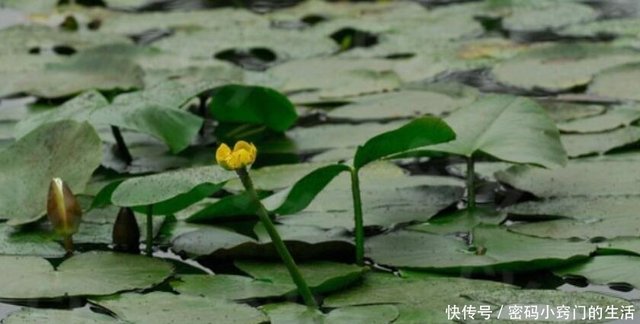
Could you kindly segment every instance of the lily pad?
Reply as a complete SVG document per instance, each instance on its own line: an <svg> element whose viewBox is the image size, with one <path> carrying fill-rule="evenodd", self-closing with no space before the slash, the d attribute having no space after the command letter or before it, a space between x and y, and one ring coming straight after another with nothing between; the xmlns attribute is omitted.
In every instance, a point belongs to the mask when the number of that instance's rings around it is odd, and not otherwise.
<svg viewBox="0 0 640 324"><path fill-rule="evenodd" d="M598 256L583 263L560 269L553 272L560 275L576 275L584 277L592 283L598 284L621 283L627 283L640 288L640 281L637 276L637 269L640 262L640 257L636 256L614 255L609 256Z"/></svg>
<svg viewBox="0 0 640 324"><path fill-rule="evenodd" d="M144 295L131 293L95 300L101 306L110 310L120 319L127 322L138 323L152 321L159 324L183 322L193 323L200 322L204 319L216 319L228 323L235 323L258 324L267 321L266 316L256 309L249 306L221 300L210 299L197 296L183 295L177 295L165 292L153 292Z"/></svg>
<svg viewBox="0 0 640 324"><path fill-rule="evenodd" d="M435 116L441 116L454 110L460 107L470 99L464 98L453 98L449 96L435 92L410 90L404 90L396 92L363 96L356 98L354 102L350 104L336 108L327 113L327 117L337 120L362 121L370 121L400 119L406 119L414 117L419 117L427 114Z"/></svg>
<svg viewBox="0 0 640 324"><path fill-rule="evenodd" d="M621 106L613 107L612 109L601 115L585 118L576 119L558 124L559 130L563 132L588 133L602 132L628 126L632 123L640 119L640 108L628 105L630 106Z"/></svg>
<svg viewBox="0 0 640 324"><path fill-rule="evenodd" d="M373 237L366 242L367 250L367 255L380 264L411 268L445 271L469 271L486 269L520 271L549 268L587 258L589 254L595 251L595 245L582 242L574 242L536 238L513 233L495 226L483 225L475 228L471 233L472 243L468 244L459 239L424 233L404 231Z"/></svg>
<svg viewBox="0 0 640 324"><path fill-rule="evenodd" d="M177 252L200 258L219 259L225 260L232 258L241 259L245 258L254 259L280 260L267 234L261 226L257 226L256 233L258 240L226 229L211 226L207 226L196 230L183 233L174 238L172 244L172 249ZM279 232L293 256L298 261L308 260L313 258L336 259L342 259L354 250L352 240L345 229L337 229L327 230L311 226L293 226L277 225Z"/></svg>
<svg viewBox="0 0 640 324"><path fill-rule="evenodd" d="M568 156L573 157L577 157L595 154L604 154L614 149L640 141L640 127L630 126L608 132L587 134L565 134L561 136L562 145L566 148Z"/></svg>
<svg viewBox="0 0 640 324"><path fill-rule="evenodd" d="M640 100L640 97L633 87L632 85L640 79L640 64L636 63L627 64L618 66L603 71L596 76L589 88L589 93L591 93L599 96L612 98L620 100Z"/></svg>
<svg viewBox="0 0 640 324"><path fill-rule="evenodd" d="M254 279L248 277L235 275L181 275L178 281L171 282L172 288L182 294L201 296L213 299L234 300L242 300L256 298L279 297L290 293L296 289L290 282L281 283L277 283Z"/></svg>
<svg viewBox="0 0 640 324"><path fill-rule="evenodd" d="M583 196L634 195L640 195L640 189L637 185L639 180L635 175L640 173L640 167L637 162L627 161L591 161L589 162L571 162L564 169L550 170L545 170L522 166L514 166L504 171L496 173L496 178L500 181L518 189L532 193L538 197Z"/></svg>
<svg viewBox="0 0 640 324"><path fill-rule="evenodd" d="M352 284L361 278L366 269L355 265L323 261L313 261L315 262L299 263L298 265L303 276L313 293L323 294L342 289ZM235 264L240 270L250 275L255 279L270 282L277 285L289 284L294 289L293 283L286 267L281 263L271 263L244 261L236 261Z"/></svg>
<svg viewBox="0 0 640 324"><path fill-rule="evenodd" d="M391 305L350 306L331 310L327 315L317 310L308 308L302 305L293 303L282 303L278 304L270 304L260 307L269 316L271 323L276 324L318 323L335 324L361 323L380 324L392 323L399 315L399 311L395 306Z"/></svg>
<svg viewBox="0 0 640 324"><path fill-rule="evenodd" d="M400 317L393 323L417 323L426 321L436 323L447 322L446 308L455 305L461 307L465 305L473 305L477 311L482 304L485 309L491 310L488 319L477 313L476 320L485 320L494 319L499 312L500 307L512 304L529 305L548 305L554 309L559 305L600 305L604 308L608 305L631 305L624 300L592 293L584 293L566 292L551 290L529 290L521 289L503 283L479 280L473 280L462 278L420 276L416 278L403 279L387 274L372 273L366 276L362 284L356 288L328 296L325 300L324 307L340 307L362 305L394 304L400 311Z"/></svg>
<svg viewBox="0 0 640 324"><path fill-rule="evenodd" d="M498 64L492 70L493 74L500 82L526 89L541 89L552 92L566 91L576 87L584 86L591 82L594 75L610 67L626 63L638 61L638 57L631 50L602 45L582 43L552 45L530 50Z"/></svg>
<svg viewBox="0 0 640 324"><path fill-rule="evenodd" d="M172 266L164 261L135 255L111 253L89 252L72 257L65 261L54 270L51 264L45 259L37 257L17 256L0 256L3 275L0 291L0 299L21 299L54 298L66 296L88 296L107 295L126 290L149 288L160 283L172 273Z"/></svg>
<svg viewBox="0 0 640 324"><path fill-rule="evenodd" d="M94 312L84 308L67 310L32 308L24 308L20 310L12 313L8 317L4 319L4 322L10 324L26 324L30 323L35 324L44 322L51 323L60 323L62 322L70 324L87 324L118 323L118 320L110 316Z"/></svg>
<svg viewBox="0 0 640 324"><path fill-rule="evenodd" d="M62 178L69 186L74 193L81 193L94 170L99 166L102 152L100 140L95 131L88 123L79 123L72 121L62 121L43 125L0 152L0 164L2 168L0 179L2 191L0 195L0 218L9 219L9 224L16 225L32 222L44 215L49 185L52 178L57 177Z"/></svg>

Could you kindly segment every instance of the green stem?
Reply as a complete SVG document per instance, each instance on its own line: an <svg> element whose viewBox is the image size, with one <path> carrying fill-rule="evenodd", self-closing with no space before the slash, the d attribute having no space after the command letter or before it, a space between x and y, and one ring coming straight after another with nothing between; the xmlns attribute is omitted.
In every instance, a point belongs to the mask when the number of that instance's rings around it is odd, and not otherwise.
<svg viewBox="0 0 640 324"><path fill-rule="evenodd" d="M358 170L352 167L350 171L351 177L352 192L353 200L354 216L355 230L356 260L356 264L362 266L364 265L364 228L361 197L359 181Z"/></svg>
<svg viewBox="0 0 640 324"><path fill-rule="evenodd" d="M146 224L146 241L145 252L147 256L151 257L153 252L153 218L152 214L153 210L153 205L149 205L148 207L147 205Z"/></svg>
<svg viewBox="0 0 640 324"><path fill-rule="evenodd" d="M256 206L257 214L270 237L277 251L288 270L290 275L297 287L299 292L307 306L317 308L318 306L307 284L287 248L270 218L267 211L260 201L253 185L253 183L246 169L244 168L236 170L247 192Z"/></svg>
<svg viewBox="0 0 640 324"><path fill-rule="evenodd" d="M468 205L467 205L469 209L475 208L476 203L475 198L476 200L475 193L475 179L474 160L472 156L467 158L467 184L466 182L467 190L467 197Z"/></svg>

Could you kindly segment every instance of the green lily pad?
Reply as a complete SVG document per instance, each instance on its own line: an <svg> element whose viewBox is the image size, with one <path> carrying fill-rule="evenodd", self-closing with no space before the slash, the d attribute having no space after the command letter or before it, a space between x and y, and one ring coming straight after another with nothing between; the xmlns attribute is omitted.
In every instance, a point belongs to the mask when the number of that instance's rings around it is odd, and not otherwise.
<svg viewBox="0 0 640 324"><path fill-rule="evenodd" d="M565 134L561 136L562 145L566 148L568 156L573 157L577 157L595 154L604 154L614 149L640 141L640 127L630 126L603 133L579 134Z"/></svg>
<svg viewBox="0 0 640 324"><path fill-rule="evenodd" d="M438 234L445 234L465 232L469 232L473 230L473 228L481 224L487 224L500 225L506 218L507 214L503 212L499 212L494 210L481 208L470 209L461 210L436 216L425 223L410 226L406 229L414 230L422 232Z"/></svg>
<svg viewBox="0 0 640 324"><path fill-rule="evenodd" d="M563 131L563 127L566 123L568 127L572 127L570 121L584 118L595 117L604 114L607 110L606 106L593 104L582 104L560 101L550 101L539 101L551 119L557 123L558 128ZM589 129L599 127L595 125L589 125ZM581 122L577 125L583 126Z"/></svg>
<svg viewBox="0 0 640 324"><path fill-rule="evenodd" d="M576 119L558 124L559 130L563 132L588 133L593 133L607 131L622 127L626 127L640 118L640 109L633 106L616 106L604 114L585 118Z"/></svg>
<svg viewBox="0 0 640 324"><path fill-rule="evenodd" d="M363 305L394 304L400 311L400 317L393 323L418 323L422 322L439 323L448 322L446 310L454 305L461 308L465 305L473 305L477 311L481 305L491 311L487 319L493 319L498 315L500 307L508 309L507 305L515 304L524 305L548 305L554 309L560 305L600 305L604 308L608 305L625 306L630 304L624 300L592 293L565 292L552 290L528 290L497 282L461 278L420 276L416 278L403 279L387 274L372 273L367 275L361 285L352 289L328 296L324 303L324 307L341 307ZM476 312L476 320L484 321L485 317Z"/></svg>
<svg viewBox="0 0 640 324"><path fill-rule="evenodd" d="M136 255L94 252L87 252L68 259L58 266L55 270L47 260L39 257L17 256L0 256L3 275L0 291L0 299L21 299L54 298L66 296L88 296L107 295L126 290L149 288L160 283L172 273L172 266L164 261Z"/></svg>
<svg viewBox="0 0 640 324"><path fill-rule="evenodd" d="M640 189L637 185L639 180L636 176L640 170L640 166L636 162L628 161L591 161L587 162L571 162L564 169L552 170L537 169L524 166L515 166L503 171L496 173L496 178L500 181L518 189L532 193L538 197L581 196L636 195L640 195Z"/></svg>
<svg viewBox="0 0 640 324"><path fill-rule="evenodd" d="M635 81L640 79L640 64L636 63L627 64L618 66L603 71L596 76L589 87L589 93L604 97L607 97L622 100L640 100L640 97L632 85L637 82Z"/></svg>
<svg viewBox="0 0 640 324"><path fill-rule="evenodd" d="M2 191L0 195L0 217L8 219L10 224L15 225L32 222L40 218L45 212L49 184L52 178L57 177L62 178L69 186L74 193L81 193L94 170L99 166L102 153L101 143L94 129L87 123L79 123L71 121L62 121L43 125L0 152L0 163L2 170L0 180Z"/></svg>
<svg viewBox="0 0 640 324"><path fill-rule="evenodd" d="M540 106L533 101L525 98L502 95L492 95L483 98L465 107L458 110L444 120L455 130L457 136L455 140L447 143L430 146L426 150L445 152L470 157L479 152L483 152L504 161L519 163L528 163L548 167L554 167L563 166L566 162L566 156L563 148L560 143L558 130Z"/></svg>
<svg viewBox="0 0 640 324"><path fill-rule="evenodd" d="M20 54L19 58L22 62L15 64L3 64L0 68L12 81L0 83L0 96L4 96L21 93L26 93L45 98L55 98L69 96L93 89L105 91L112 91L138 89L143 87L143 71L136 63L125 56L113 55L103 48L96 47L67 58L31 57ZM3 55L2 60L16 61L17 55Z"/></svg>
<svg viewBox="0 0 640 324"><path fill-rule="evenodd" d="M531 201L521 203L507 207L505 211L519 220L543 220L549 218L569 218L583 221L592 222L609 218L625 218L632 217L637 214L636 210L640 209L640 197L636 196L592 196L571 196L546 199L539 201Z"/></svg>
<svg viewBox="0 0 640 324"><path fill-rule="evenodd" d="M316 169L327 165L327 163L297 163L295 164L284 164L272 166L268 166L257 169L250 170L251 177L257 190L271 191L283 189L292 185L300 178ZM236 192L244 191L244 188L239 179L233 179L226 183L224 189Z"/></svg>
<svg viewBox="0 0 640 324"><path fill-rule="evenodd" d="M113 312L120 319L127 322L138 323L152 321L159 324L166 324L179 322L194 323L200 322L204 319L212 319L229 323L235 323L258 324L267 321L266 315L256 309L249 306L221 300L210 299L197 296L183 295L177 295L165 292L152 292L144 295L135 293L123 294L94 301Z"/></svg>
<svg viewBox="0 0 640 324"><path fill-rule="evenodd" d="M573 88L587 85L592 79L594 75L610 67L631 62L638 61L638 57L631 50L612 47L607 45L580 43L560 44L541 47L523 53L496 65L492 71L494 76L501 82L518 87L528 89L541 89L554 92L568 90Z"/></svg>
<svg viewBox="0 0 640 324"><path fill-rule="evenodd" d="M63 257L66 253L63 247L59 244L51 240L50 235L41 233L26 231L21 231L2 223L0 226L0 255L29 255L53 258Z"/></svg>
<svg viewBox="0 0 640 324"><path fill-rule="evenodd" d="M316 153L323 150L338 148L354 148L363 143L370 138L381 133L396 129L404 124L401 122L391 122L386 124L370 123L366 123L355 125L333 124L326 124L313 127L303 128L295 128L287 132L285 139L273 140L264 144L263 152L274 153Z"/></svg>
<svg viewBox="0 0 640 324"><path fill-rule="evenodd" d="M498 227L486 225L475 227L471 234L472 243L468 244L459 239L436 235L409 231L392 233L371 238L366 242L367 250L367 255L378 263L400 267L446 271L469 271L486 269L520 271L549 268L587 258L589 254L595 251L595 245L589 243L535 238L510 232Z"/></svg>
<svg viewBox="0 0 640 324"><path fill-rule="evenodd" d="M268 72L274 79L272 86L284 92L311 91L308 96L304 98L304 102L319 102L354 97L365 94L382 92L397 89L400 85L400 78L394 70L392 62L380 59L348 59L333 57L325 57L291 61L271 68ZM295 102L301 101L292 95L291 100ZM314 78L308 78L311 74Z"/></svg>
<svg viewBox="0 0 640 324"><path fill-rule="evenodd" d="M110 316L90 311L90 310L83 308L67 310L50 309L32 308L25 308L12 313L4 319L4 322L10 324L33 324L46 322L51 323L85 324L118 323L118 320Z"/></svg>
<svg viewBox="0 0 640 324"><path fill-rule="evenodd" d="M502 21L502 26L506 29L513 32L523 32L546 31L563 27L570 25L591 21L597 19L597 12L589 6L577 2L567 1L547 1L543 0L534 2L524 1L508 1L502 2L508 5L486 6L491 9L490 12L497 12L499 16L503 16Z"/></svg>
<svg viewBox="0 0 640 324"><path fill-rule="evenodd" d="M280 260L279 256L276 252L268 235L259 224L256 228L257 239L218 227L206 226L179 234L173 239L172 249L178 253L185 253L190 256L213 259L257 259ZM344 229L338 229L326 230L311 226L292 226L278 225L277 227L283 240L294 257L298 261L316 258L334 259L342 257L353 251L352 239Z"/></svg>
<svg viewBox="0 0 640 324"><path fill-rule="evenodd" d="M272 324L320 323L333 324L362 323L381 324L392 323L399 315L398 309L392 305L349 306L332 310L328 314L324 314L318 310L308 308L302 305L293 303L282 303L278 304L270 304L260 307L269 317Z"/></svg>
<svg viewBox="0 0 640 324"><path fill-rule="evenodd" d="M610 256L598 256L583 263L555 270L554 273L561 275L576 275L584 277L592 283L598 284L619 283L627 283L640 288L640 280L638 280L637 269L640 262L640 257L636 256L614 255Z"/></svg>
<svg viewBox="0 0 640 324"><path fill-rule="evenodd" d="M283 296L297 289L290 282L278 283L254 279L248 277L235 275L181 275L178 281L171 281L172 288L182 294L201 296L213 299L234 300L242 300L254 298L263 298Z"/></svg>
<svg viewBox="0 0 640 324"><path fill-rule="evenodd" d="M584 239L594 239L623 237L636 236L640 228L637 224L640 222L640 217L634 215L633 217L624 218L618 217L607 217L603 219L593 220L577 220L561 219L531 223L517 224L510 227L510 230L519 233L532 236L560 239L571 239L575 238Z"/></svg>
<svg viewBox="0 0 640 324"><path fill-rule="evenodd" d="M111 200L115 205L129 207L154 205L154 214L169 214L182 209L212 194L220 189L228 179L235 177L234 173L223 169L216 165L182 169L141 177L128 179L121 183L113 192Z"/></svg>
<svg viewBox="0 0 640 324"><path fill-rule="evenodd" d="M12 8L31 13L39 13L50 12L56 7L58 2L55 0L0 0L0 8Z"/></svg>
<svg viewBox="0 0 640 324"><path fill-rule="evenodd" d="M343 289L360 279L366 268L361 267L354 265L323 261L312 261L314 262L299 263L298 266L305 280L313 292L319 294L324 294ZM290 284L293 291L295 287L287 269L282 263L271 263L244 261L236 261L235 264L239 269L253 277L254 279L266 281L278 285Z"/></svg>
<svg viewBox="0 0 640 324"><path fill-rule="evenodd" d="M406 119L426 115L441 116L458 108L470 99L464 98L456 98L443 94L435 92L411 90L403 90L396 92L379 94L367 95L355 98L353 103L331 110L327 115L330 119L356 121L360 122L365 121L390 120L395 119Z"/></svg>

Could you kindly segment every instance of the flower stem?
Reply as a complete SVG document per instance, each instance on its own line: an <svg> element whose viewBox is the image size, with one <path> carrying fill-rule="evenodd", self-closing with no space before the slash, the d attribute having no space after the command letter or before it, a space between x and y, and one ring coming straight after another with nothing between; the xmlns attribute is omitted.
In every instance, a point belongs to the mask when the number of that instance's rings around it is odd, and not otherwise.
<svg viewBox="0 0 640 324"><path fill-rule="evenodd" d="M146 255L151 257L152 256L153 248L153 218L152 214L153 210L153 205L148 205L147 207L146 222L146 242L145 251Z"/></svg>
<svg viewBox="0 0 640 324"><path fill-rule="evenodd" d="M133 159L127 146L125 142L119 127L111 125L111 129L112 133L116 142L116 146L118 150L118 152L120 156L128 166L131 163Z"/></svg>
<svg viewBox="0 0 640 324"><path fill-rule="evenodd" d="M317 308L318 306L307 284L287 248L276 229L269 216L267 211L260 201L253 185L253 183L246 169L242 168L236 171L248 194L255 205L258 217L269 235L277 251L288 270L291 277L304 301L307 306Z"/></svg>
<svg viewBox="0 0 640 324"><path fill-rule="evenodd" d="M350 171L351 179L353 202L354 214L355 230L356 260L356 264L360 266L364 266L364 228L361 197L359 181L358 170L352 167Z"/></svg>
<svg viewBox="0 0 640 324"><path fill-rule="evenodd" d="M63 244L66 251L66 255L69 256L70 256L73 254L74 248L73 240L71 235L68 235L63 237Z"/></svg>
<svg viewBox="0 0 640 324"><path fill-rule="evenodd" d="M466 183L467 189L467 200L468 202L467 207L471 209L475 208L476 203L475 198L476 200L475 193L475 179L474 160L472 156L467 158L467 176L466 174L467 179Z"/></svg>

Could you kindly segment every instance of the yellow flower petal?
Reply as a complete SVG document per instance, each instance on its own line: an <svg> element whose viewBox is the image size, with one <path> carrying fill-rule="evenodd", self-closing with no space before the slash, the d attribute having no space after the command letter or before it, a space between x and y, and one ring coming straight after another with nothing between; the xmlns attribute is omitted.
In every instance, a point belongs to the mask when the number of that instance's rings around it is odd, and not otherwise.
<svg viewBox="0 0 640 324"><path fill-rule="evenodd" d="M254 163L257 155L257 149L254 144L243 141L237 141L232 151L227 145L223 144L222 143L216 152L216 160L220 166L228 170L234 170L246 167Z"/></svg>
<svg viewBox="0 0 640 324"><path fill-rule="evenodd" d="M233 170L227 165L226 160L231 156L232 152L230 148L230 147L223 143L223 144L220 145L216 151L215 158L216 156L216 162L222 167L229 170Z"/></svg>

